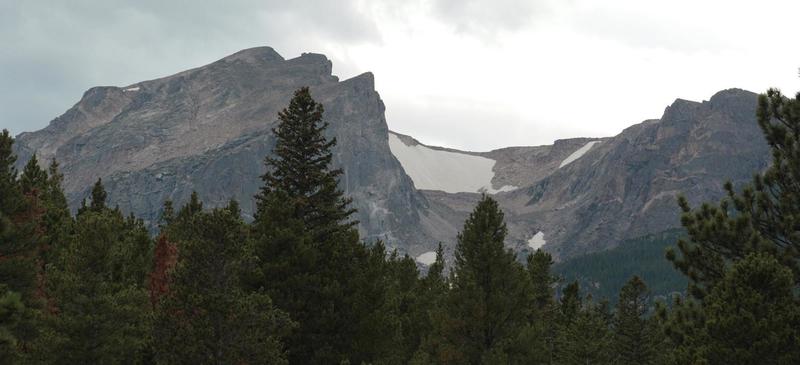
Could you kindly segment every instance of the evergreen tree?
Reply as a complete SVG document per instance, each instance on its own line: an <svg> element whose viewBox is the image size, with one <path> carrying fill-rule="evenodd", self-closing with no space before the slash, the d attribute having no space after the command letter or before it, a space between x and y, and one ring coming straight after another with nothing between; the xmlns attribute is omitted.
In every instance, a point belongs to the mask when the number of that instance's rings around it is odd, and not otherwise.
<svg viewBox="0 0 800 365"><path fill-rule="evenodd" d="M62 364L89 363L140 363L146 359L151 345L149 331L151 321L144 280L151 251L148 233L141 221L125 219L119 211L107 209L99 198L93 202L93 209L83 212L77 219L74 229L63 246L56 250L55 257L47 272L47 294L54 306L52 313L45 316L44 336L37 340L31 362ZM99 183L94 188L99 195L105 195Z"/></svg>
<svg viewBox="0 0 800 365"><path fill-rule="evenodd" d="M31 239L31 226L23 218L28 206L17 180L17 172L14 166L17 158L13 153L12 148L14 141L6 129L0 136L0 259L0 283L7 285L7 289L28 297L33 292L35 285L33 254L35 249L35 241Z"/></svg>
<svg viewBox="0 0 800 365"><path fill-rule="evenodd" d="M278 198L286 207L286 212L292 219L298 219L311 234L312 239L319 240L338 232L347 231L358 222L349 220L355 210L348 207L352 199L345 198L343 193L337 186L338 176L342 174L342 169L329 169L333 157L331 150L336 144L336 138L328 140L323 133L329 124L322 120L323 106L313 100L307 86L296 91L288 107L279 113L279 126L272 130L277 140L273 155L264 159L268 170L262 177L264 184L257 198L256 218L269 216L268 210Z"/></svg>
<svg viewBox="0 0 800 365"><path fill-rule="evenodd" d="M437 320L443 316L446 311L444 304L449 286L444 273L445 266L443 245L439 242L436 253L436 261L428 269L427 275L420 280L416 295L418 299L414 315L417 319L416 328L419 343L410 363L419 365L433 363L432 355L442 343L434 325Z"/></svg>
<svg viewBox="0 0 800 365"><path fill-rule="evenodd" d="M291 363L316 364L373 362L396 351L397 344L377 340L379 324L384 320L383 305L388 299L386 269L375 265L385 265L383 248L369 250L361 244L350 217L354 211L348 208L349 201L337 187L337 178L342 171L330 169L335 139L328 141L323 133L327 125L322 119L322 106L313 100L307 87L296 92L288 107L279 113L280 124L273 131L277 139L273 157L266 158L267 172L263 177L264 185L257 197L257 212L254 224L256 254L260 261L260 270L247 280L251 290L265 289L276 305L299 323L299 328L287 338L288 356Z"/></svg>
<svg viewBox="0 0 800 365"><path fill-rule="evenodd" d="M676 347L669 354L673 363L740 364L794 364L800 362L800 315L794 295L796 289L792 272L771 255L764 253L752 253L735 264L726 272L725 276L704 299L701 306L694 302L684 303L679 302L668 315L670 336Z"/></svg>
<svg viewBox="0 0 800 365"><path fill-rule="evenodd" d="M615 363L620 364L652 364L655 358L654 336L651 332L652 328L648 323L646 316L648 312L649 296L646 285L638 276L634 276L625 285L620 292L617 304L614 322L614 347L616 356Z"/></svg>
<svg viewBox="0 0 800 365"><path fill-rule="evenodd" d="M160 279L169 283L168 290L161 292L155 300L157 311L155 326L156 359L158 363L171 364L181 363L192 364L285 364L286 360L281 339L293 325L286 314L274 308L269 297L264 292L251 292L243 288L242 280L254 266L254 257L248 239L247 227L239 216L238 208L233 205L208 212L198 211L199 202L194 198L179 213L174 222L166 227L159 245L159 260L171 261L171 249L167 240L177 242L178 257L173 270L170 262L156 262L156 269L165 271L156 274L168 276Z"/></svg>
<svg viewBox="0 0 800 365"><path fill-rule="evenodd" d="M560 301L558 322L562 325L568 324L575 320L583 304L583 301L580 295L580 290L578 282L576 281L569 284L563 289Z"/></svg>
<svg viewBox="0 0 800 365"><path fill-rule="evenodd" d="M47 189L48 179L47 172L40 168L38 161L37 156L34 154L24 168L19 180L20 187L24 195L38 195L43 193Z"/></svg>
<svg viewBox="0 0 800 365"><path fill-rule="evenodd" d="M606 320L602 305L595 304L591 300L587 300L580 310L575 313L571 321L559 327L556 340L557 346L555 355L557 364L571 365L598 364L618 364L611 361L611 334L609 330L609 324Z"/></svg>
<svg viewBox="0 0 800 365"><path fill-rule="evenodd" d="M551 269L554 262L550 254L538 248L534 253L528 256L527 261L528 272L531 278L534 296L534 303L537 311L544 312L548 311L553 307L554 293L553 285L558 281L551 273Z"/></svg>
<svg viewBox="0 0 800 365"><path fill-rule="evenodd" d="M558 280L550 273L553 262L551 255L539 249L527 256L527 270L532 284L533 308L528 323L517 341L519 348L517 352L523 354L517 363L538 364L549 364L554 361L557 330L556 326L557 312L554 295L554 285Z"/></svg>
<svg viewBox="0 0 800 365"><path fill-rule="evenodd" d="M48 213L53 215L53 220L61 222L66 219L68 220L70 214L67 200L62 187L64 176L59 170L59 164L54 158L48 168L48 178L45 193L46 197L45 200L49 203Z"/></svg>
<svg viewBox="0 0 800 365"><path fill-rule="evenodd" d="M91 194L91 203L89 207L90 210L96 212L100 212L107 208L106 204L107 194L102 183L102 179L99 178L93 187Z"/></svg>
<svg viewBox="0 0 800 365"><path fill-rule="evenodd" d="M436 324L442 343L435 351L434 360L439 363L452 363L471 364L508 362L514 355L511 351L531 312L533 300L528 276L511 251L504 248L504 242L507 232L502 213L496 201L484 195L465 223L463 231L459 234L455 255L455 262L449 282L452 286L446 299L444 310Z"/></svg>
<svg viewBox="0 0 800 365"><path fill-rule="evenodd" d="M15 364L18 360L18 342L16 330L24 319L25 308L19 293L8 291L4 283L0 288L0 361L5 364Z"/></svg>
<svg viewBox="0 0 800 365"><path fill-rule="evenodd" d="M6 339L2 356L5 362L12 363L19 360L19 355L24 355L30 343L38 334L35 321L36 309L41 305L36 291L38 283L36 269L37 251L40 233L36 230L38 223L38 217L41 213L33 200L26 197L21 188L14 165L17 159L12 150L14 140L5 129L0 135L0 300L4 307L5 315L0 316L0 331Z"/></svg>

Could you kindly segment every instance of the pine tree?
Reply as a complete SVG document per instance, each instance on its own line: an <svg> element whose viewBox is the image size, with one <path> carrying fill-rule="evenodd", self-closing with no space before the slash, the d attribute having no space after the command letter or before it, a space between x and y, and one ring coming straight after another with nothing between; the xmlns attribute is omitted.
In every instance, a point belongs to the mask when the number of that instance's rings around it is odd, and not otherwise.
<svg viewBox="0 0 800 365"><path fill-rule="evenodd" d="M150 322L148 297L144 285L147 268L145 263L150 261L151 245L147 231L141 221L124 218L119 211L107 209L101 199L95 199L91 210L87 210L78 216L72 232L62 246L57 248L53 262L47 268L47 294L54 306L52 312L45 317L43 338L38 339L30 361L38 363L70 364L77 363L137 363L145 360L150 347ZM97 184L95 188L96 196L104 195L102 184Z"/></svg>
<svg viewBox="0 0 800 365"><path fill-rule="evenodd" d="M559 315L558 322L563 325L570 323L575 320L583 304L582 298L580 295L580 290L578 282L574 281L565 287L562 292L559 309Z"/></svg>
<svg viewBox="0 0 800 365"><path fill-rule="evenodd" d="M435 322L447 312L444 305L449 287L447 280L444 274L445 265L443 245L439 242L436 253L436 261L428 269L427 275L421 279L417 291L418 300L415 311L417 320L418 345L414 353L410 363L419 365L433 363L432 356L442 344L441 338L436 331Z"/></svg>
<svg viewBox="0 0 800 365"><path fill-rule="evenodd" d="M800 311L793 293L796 289L791 271L770 255L754 253L734 265L719 284L712 291L706 300L705 321L705 331L708 335L705 353L709 364L800 364Z"/></svg>
<svg viewBox="0 0 800 365"><path fill-rule="evenodd" d="M25 307L19 293L8 291L4 283L0 287L0 362L7 364L15 364L18 360L18 342L16 329L24 319Z"/></svg>
<svg viewBox="0 0 800 365"><path fill-rule="evenodd" d="M6 129L0 136L0 259L0 283L7 285L9 290L25 296L33 292L35 285L33 254L35 243L31 238L31 226L26 224L23 215L28 208L24 196L17 180L17 172L14 166L17 158L13 153L12 148L14 141Z"/></svg>
<svg viewBox="0 0 800 365"><path fill-rule="evenodd" d="M160 297L155 301L157 310L155 326L156 359L158 363L217 364L285 364L286 360L281 339L294 325L286 314L274 308L270 299L265 293L247 291L241 281L254 267L254 257L249 243L247 229L234 205L204 213L198 210L199 202L193 199L179 212L177 217L162 233L162 242L159 246L159 259L169 261L170 251L167 240L176 242L178 258L173 270L170 263L156 263L156 270L165 269L169 289L159 293Z"/></svg>
<svg viewBox="0 0 800 365"><path fill-rule="evenodd" d="M38 282L36 267L38 238L40 234L37 230L39 210L23 192L17 177L17 172L14 166L17 158L13 153L12 147L14 140L5 129L0 135L0 299L4 306L5 315L0 318L0 330L5 338L5 347L0 355L4 362L12 363L19 360L39 332L35 325L36 310L41 304L36 292Z"/></svg>
<svg viewBox="0 0 800 365"><path fill-rule="evenodd" d="M531 288L528 276L511 251L504 248L504 242L507 232L502 213L496 201L484 195L466 221L463 230L458 236L454 265L449 282L452 286L445 303L445 309L436 325L442 342L432 357L439 363L457 363L508 362L513 343L523 329L532 308Z"/></svg>
<svg viewBox="0 0 800 365"><path fill-rule="evenodd" d="M539 250L527 256L527 271L532 284L533 308L527 324L517 341L518 353L523 354L516 363L537 364L549 364L554 361L557 331L557 309L554 296L554 285L557 280L551 273L553 262L551 254Z"/></svg>
<svg viewBox="0 0 800 365"><path fill-rule="evenodd" d="M621 289L616 309L614 327L614 345L616 357L615 364L650 364L654 362L655 355L654 335L650 332L652 328L648 323L646 316L648 312L649 297L646 285L638 276L633 276Z"/></svg>
<svg viewBox="0 0 800 365"><path fill-rule="evenodd" d="M327 125L322 119L322 106L313 100L307 87L296 92L288 107L279 114L280 123L273 131L277 139L273 157L266 157L267 172L263 177L264 185L257 197L257 213L254 225L256 255L260 261L260 270L246 280L252 290L264 289L278 307L288 313L300 326L287 338L288 356L290 363L316 364L376 362L379 357L391 356L398 345L376 339L376 323L380 324L382 303L388 300L384 264L384 255L377 259L375 249L369 250L359 241L358 234L350 217L354 211L348 208L350 201L337 186L337 178L343 172L330 168L335 139L327 140L323 133Z"/></svg>
<svg viewBox="0 0 800 365"><path fill-rule="evenodd" d="M100 212L107 208L106 204L107 194L102 183L102 179L99 178L93 187L91 194L91 204L89 207L90 210L96 212Z"/></svg>
<svg viewBox="0 0 800 365"><path fill-rule="evenodd" d="M43 194L47 188L48 180L47 172L40 168L38 161L37 156L34 154L24 168L19 183L23 194L28 195L36 195Z"/></svg>
<svg viewBox="0 0 800 365"><path fill-rule="evenodd" d="M556 363L567 365L602 364L617 364L611 361L611 334L601 305L595 304L589 298L580 310L576 312L573 319L567 324L559 328L557 335Z"/></svg>
<svg viewBox="0 0 800 365"><path fill-rule="evenodd" d="M339 169L329 169L333 157L331 150L336 144L336 138L328 140L323 133L329 124L322 120L323 106L312 99L308 88L304 87L296 91L288 107L279 113L279 126L272 130L277 140L273 155L264 159L268 170L262 177L264 184L257 198L256 218L270 216L268 210L278 200L285 205L285 211L291 219L299 219L315 241L327 237L337 232L347 231L358 222L349 220L355 210L347 207L351 202L337 186L338 178L343 172Z"/></svg>

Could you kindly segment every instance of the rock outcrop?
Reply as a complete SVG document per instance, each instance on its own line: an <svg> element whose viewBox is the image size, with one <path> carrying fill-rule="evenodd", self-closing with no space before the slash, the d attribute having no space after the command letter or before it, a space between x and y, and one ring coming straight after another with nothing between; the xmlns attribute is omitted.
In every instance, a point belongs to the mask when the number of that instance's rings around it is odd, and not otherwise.
<svg viewBox="0 0 800 365"><path fill-rule="evenodd" d="M152 225L157 221L163 202L168 199L180 205L187 200L192 191L197 191L207 206L221 206L231 199L238 199L247 218L255 211L253 196L261 185L260 176L266 171L262 161L272 150L274 139L271 130L276 124L278 111L285 107L297 88L309 85L313 97L324 105L329 136L338 140L333 163L345 171L340 183L347 195L353 197L362 236L368 240L383 239L394 245L400 242L422 242L433 234L408 227L421 227L420 219L429 211L426 198L418 192L388 149L388 130L384 115L384 105L374 87L373 74L366 73L341 82L331 74L332 63L323 55L309 53L286 61L270 47L247 49L208 65L167 77L122 87L98 87L90 89L77 104L41 131L21 134L16 140L21 162L36 152L42 161L57 157L65 175L65 189L73 209L88 195L88 189L96 179L102 178L109 192L110 203L141 217Z"/></svg>

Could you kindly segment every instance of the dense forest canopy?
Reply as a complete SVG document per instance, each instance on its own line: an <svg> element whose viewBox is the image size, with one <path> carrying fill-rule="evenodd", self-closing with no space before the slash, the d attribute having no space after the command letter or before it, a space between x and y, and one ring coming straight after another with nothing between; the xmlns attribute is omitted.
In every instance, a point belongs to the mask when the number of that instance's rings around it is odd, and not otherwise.
<svg viewBox="0 0 800 365"><path fill-rule="evenodd" d="M435 261L422 276L412 258L387 251L382 243L366 244L359 240L348 199L336 185L341 172L330 167L335 140L325 138L324 110L303 87L279 115L274 155L267 157L255 222L245 223L236 200L221 208L206 209L196 193L182 208L165 201L158 234L151 238L142 221L107 205L103 182L99 179L75 216L68 209L56 160L45 171L34 156L21 172L16 171L10 133L0 133L0 362L13 364L551 364L800 364L800 307L798 302L800 265L800 102L771 89L760 98L757 119L773 152L773 165L740 192L727 185L727 198L695 208L680 200L685 237L665 255L686 278L680 278L663 266L643 275L659 292L688 282L688 294L653 303L651 290L640 276L625 277L625 284L606 293L580 288L586 281L565 281L555 275L571 263L560 264L555 271L552 257L541 249L521 259L503 245L508 231L498 202L484 194L465 222L458 238L453 266L446 270L441 244ZM663 248L682 230L644 238L620 245L626 252L597 254L577 263L588 276L605 275L608 282L619 282L633 270L624 269L626 260L646 260L645 265L663 265ZM622 268L603 270L618 261Z"/></svg>

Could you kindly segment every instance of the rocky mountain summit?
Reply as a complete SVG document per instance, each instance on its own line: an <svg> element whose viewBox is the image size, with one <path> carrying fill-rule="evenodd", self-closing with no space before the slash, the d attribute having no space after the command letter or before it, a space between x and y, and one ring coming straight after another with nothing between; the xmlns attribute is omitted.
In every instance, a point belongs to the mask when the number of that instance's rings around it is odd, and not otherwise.
<svg viewBox="0 0 800 365"><path fill-rule="evenodd" d="M367 73L342 81L331 74L332 64L324 55L308 53L287 61L268 46L244 50L203 67L122 87L96 87L87 91L78 103L40 131L18 135L16 146L22 164L35 152L41 160L58 159L65 175L65 189L73 209L85 198L92 183L101 177L109 192L109 201L155 225L165 199L182 205L194 190L208 206L221 206L231 199L240 200L244 216L251 217L254 209L253 196L261 185L259 176L264 173L263 160L275 144L271 129L276 125L277 115L297 88L309 85L313 97L325 106L325 120L330 123L329 136L337 139L334 164L345 172L339 183L358 209L359 229L365 240L384 239L388 244L425 261L439 240L452 247L457 233L482 192L494 194L506 212L510 235L506 245L522 252L542 246L560 259L615 246L620 240L679 226L676 194L683 193L694 203L719 198L726 179L740 184L769 163L768 149L755 122L756 94L736 89L721 91L705 102L678 100L666 109L662 118L637 124L611 138L580 138L560 140L549 146L512 147L486 152L469 152L425 145L411 137L389 131L384 114L384 105L374 87L373 74Z"/></svg>
<svg viewBox="0 0 800 365"><path fill-rule="evenodd" d="M90 89L77 104L41 131L20 134L17 143L20 161L25 161L35 151L43 161L55 157L61 163L65 177L65 189L74 208L87 196L90 185L101 177L108 188L110 203L142 217L151 224L157 222L163 201L169 199L181 205L194 190L208 206L220 206L230 199L238 199L247 218L255 211L253 196L261 185L260 177L264 172L263 160L271 151L275 141L271 130L276 124L278 111L285 107L296 89L309 85L313 96L325 106L325 120L330 123L329 135L338 139L334 164L345 171L341 184L347 195L354 198L363 237L370 240L381 238L392 242L425 240L425 233L407 227L419 227L420 213L425 211L427 204L390 152L386 141L388 133L383 103L374 88L373 74L367 73L342 81L331 74L332 64L324 55L308 53L287 61L271 48L261 47L242 51L205 66L166 77L121 87L98 87Z"/></svg>

